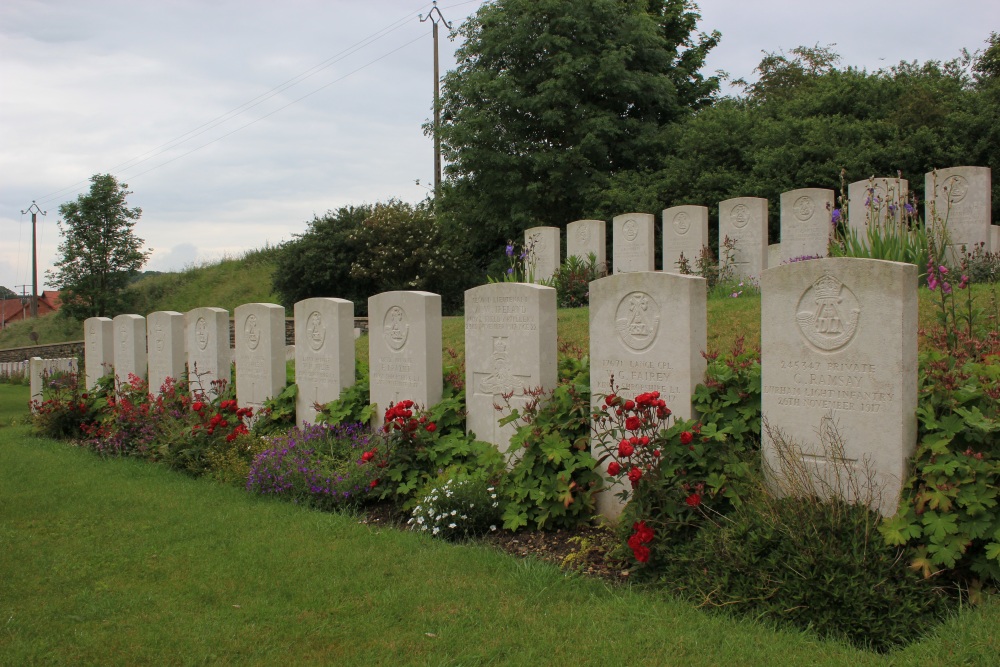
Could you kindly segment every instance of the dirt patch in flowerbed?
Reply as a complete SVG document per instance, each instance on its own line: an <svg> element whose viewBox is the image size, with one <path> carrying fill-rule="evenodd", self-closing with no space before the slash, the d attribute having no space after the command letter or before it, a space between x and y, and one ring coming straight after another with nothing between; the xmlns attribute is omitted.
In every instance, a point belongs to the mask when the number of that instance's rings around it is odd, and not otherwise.
<svg viewBox="0 0 1000 667"><path fill-rule="evenodd" d="M525 530L514 532L499 530L483 536L479 541L516 557L533 558L556 565L567 571L600 578L611 583L622 583L629 579L628 563L614 558L613 553L619 545L615 531L606 527L584 526L574 530L533 531ZM385 526L406 531L408 516L395 505L383 503L367 508L361 520L364 524Z"/></svg>

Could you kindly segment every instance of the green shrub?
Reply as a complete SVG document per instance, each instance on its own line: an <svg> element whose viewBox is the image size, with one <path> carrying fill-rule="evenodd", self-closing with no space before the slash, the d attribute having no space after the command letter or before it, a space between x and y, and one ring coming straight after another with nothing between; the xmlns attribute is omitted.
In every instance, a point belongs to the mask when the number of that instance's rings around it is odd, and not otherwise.
<svg viewBox="0 0 1000 667"><path fill-rule="evenodd" d="M591 253L585 260L575 256L569 256L551 279L550 284L557 289L558 307L563 308L572 308L589 306L589 283L603 277L608 274L607 265L598 263L595 253Z"/></svg>
<svg viewBox="0 0 1000 667"><path fill-rule="evenodd" d="M88 391L85 386L86 382L85 376L80 373L59 373L43 377L42 400L32 401L32 423L37 434L56 439L82 440L88 436L94 424L99 419L101 408L106 404L107 396L114 391L114 376L104 376L95 387Z"/></svg>
<svg viewBox="0 0 1000 667"><path fill-rule="evenodd" d="M863 505L852 505L840 500L821 501L816 498L775 498L762 491L719 523L707 524L689 543L676 545L664 565L660 583L699 604L809 629L824 637L843 639L861 647L885 651L919 638L948 609L948 598L930 582L906 567L899 548L888 546L878 533L879 517Z"/></svg>
<svg viewBox="0 0 1000 667"><path fill-rule="evenodd" d="M504 527L512 531L522 527L537 529L574 528L590 520L594 513L595 502L594 495L600 488L600 476L595 470L596 462L590 453L590 411L589 360L562 356L559 368L560 382L548 397L536 393L524 409L512 409L500 424L519 423L510 443L509 454L515 461L502 486Z"/></svg>

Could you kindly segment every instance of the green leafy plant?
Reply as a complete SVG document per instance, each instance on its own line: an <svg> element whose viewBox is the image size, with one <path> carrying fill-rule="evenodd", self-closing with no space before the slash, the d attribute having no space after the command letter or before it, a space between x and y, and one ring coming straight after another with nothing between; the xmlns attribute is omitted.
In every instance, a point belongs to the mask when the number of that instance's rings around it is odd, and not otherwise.
<svg viewBox="0 0 1000 667"><path fill-rule="evenodd" d="M562 308L573 308L587 306L589 302L589 283L607 275L607 266L598 262L596 254L590 253L586 259L572 255L566 258L562 265L556 272L552 279L552 286L557 289L558 306Z"/></svg>
<svg viewBox="0 0 1000 667"><path fill-rule="evenodd" d="M298 394L298 385L293 382L286 385L278 395L266 400L253 423L252 432L257 435L268 435L283 432L296 425L296 398Z"/></svg>
<svg viewBox="0 0 1000 667"><path fill-rule="evenodd" d="M504 527L510 530L526 527L538 529L571 528L589 520L594 513L594 493L599 490L600 478L595 470L596 462L590 453L590 415L589 360L565 355L560 360L560 383L547 397L540 391L528 391L532 399L522 409L508 407L510 413L499 421L501 425L518 424L511 438L509 451L515 460L502 488Z"/></svg>
<svg viewBox="0 0 1000 667"><path fill-rule="evenodd" d="M500 514L497 488L481 475L470 477L463 475L453 477L446 473L444 482L431 485L421 493L407 523L411 530L430 533L434 536L452 540L465 539L496 530Z"/></svg>
<svg viewBox="0 0 1000 667"><path fill-rule="evenodd" d="M746 349L744 336L737 336L728 355L721 355L717 352L704 354L707 361L706 382L697 386L692 397L692 406L704 424L713 424L719 429L726 428L729 438L739 441L747 451L759 451L761 431L761 380L760 349Z"/></svg>
<svg viewBox="0 0 1000 667"><path fill-rule="evenodd" d="M376 407L369 403L370 393L369 375L366 367L358 365L356 369L356 380L354 384L342 390L338 399L324 405L317 415L317 422L329 425L370 422L375 413Z"/></svg>
<svg viewBox="0 0 1000 667"><path fill-rule="evenodd" d="M86 380L84 375L77 372L67 373L59 372L50 374L46 372L43 376L41 400L35 400L31 402L32 420L36 433L43 436L58 439L80 440L87 437L92 426L99 418L102 407L106 404L107 396L114 393L114 376L104 376L89 392L85 386Z"/></svg>

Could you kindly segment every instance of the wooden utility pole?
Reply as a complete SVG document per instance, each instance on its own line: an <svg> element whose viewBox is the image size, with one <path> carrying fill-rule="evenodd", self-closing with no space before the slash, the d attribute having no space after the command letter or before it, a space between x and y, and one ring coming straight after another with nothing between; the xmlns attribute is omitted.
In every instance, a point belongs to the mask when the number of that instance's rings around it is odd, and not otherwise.
<svg viewBox="0 0 1000 667"><path fill-rule="evenodd" d="M34 200L27 210L22 210L21 215L31 212L32 220L32 292L30 304L30 314L32 319L37 318L38 313L37 264L37 253L36 236L37 214L40 213L44 216L48 213L41 210Z"/></svg>
<svg viewBox="0 0 1000 667"><path fill-rule="evenodd" d="M434 186L435 202L440 194L441 180L441 157L439 132L440 118L439 84L440 80L439 69L439 56L438 51L439 37L438 22L444 23L447 28L451 29L452 25L446 21L437 6L437 0L433 0L433 6L427 16L419 15L420 21L424 22L428 20L432 21L432 28L434 55L433 63L434 73L434 123L433 127L434 147Z"/></svg>

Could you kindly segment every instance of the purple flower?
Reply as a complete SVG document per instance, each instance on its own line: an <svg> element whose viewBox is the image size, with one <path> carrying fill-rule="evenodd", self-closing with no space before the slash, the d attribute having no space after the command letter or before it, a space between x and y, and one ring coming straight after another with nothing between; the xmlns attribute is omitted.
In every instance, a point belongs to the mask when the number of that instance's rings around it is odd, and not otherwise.
<svg viewBox="0 0 1000 667"><path fill-rule="evenodd" d="M841 220L842 214L841 209L837 208L832 211L832 222L834 225L838 224Z"/></svg>
<svg viewBox="0 0 1000 667"><path fill-rule="evenodd" d="M514 254L514 248L512 244L508 244L505 249L506 255L511 258Z"/></svg>
<svg viewBox="0 0 1000 667"><path fill-rule="evenodd" d="M904 205L904 209L907 214L911 214L911 216L914 212L914 207L909 203L905 203Z"/></svg>

